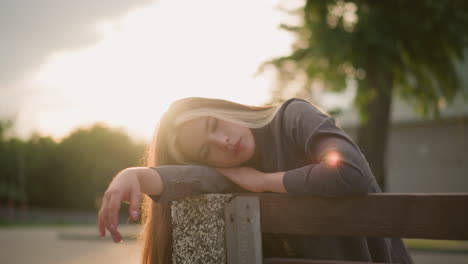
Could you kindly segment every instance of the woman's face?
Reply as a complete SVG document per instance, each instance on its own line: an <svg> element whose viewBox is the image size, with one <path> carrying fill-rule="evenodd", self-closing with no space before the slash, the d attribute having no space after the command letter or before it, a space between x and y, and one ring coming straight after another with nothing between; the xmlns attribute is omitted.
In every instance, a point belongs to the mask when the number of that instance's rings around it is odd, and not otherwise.
<svg viewBox="0 0 468 264"><path fill-rule="evenodd" d="M250 129L244 126L225 121L212 117L201 117L185 122L180 126L178 138L178 144L181 151L185 155L190 159L198 163L216 167L235 167L250 159L253 155L255 150L255 142L254 137Z"/></svg>

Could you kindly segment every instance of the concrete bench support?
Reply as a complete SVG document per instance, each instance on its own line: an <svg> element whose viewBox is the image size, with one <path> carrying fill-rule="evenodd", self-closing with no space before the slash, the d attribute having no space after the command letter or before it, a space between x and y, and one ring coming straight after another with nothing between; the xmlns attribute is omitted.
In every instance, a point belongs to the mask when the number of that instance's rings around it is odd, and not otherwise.
<svg viewBox="0 0 468 264"><path fill-rule="evenodd" d="M172 202L171 210L172 214L173 234L173 264L203 263L208 264L222 264L226 263L225 226L224 214L225 204L232 198L232 194L207 194L205 195L195 196Z"/></svg>
<svg viewBox="0 0 468 264"><path fill-rule="evenodd" d="M230 194L208 194L195 196L172 202L173 246L173 264L199 263L208 264L247 264L262 263L262 248L260 222L259 199L253 196L235 197Z"/></svg>

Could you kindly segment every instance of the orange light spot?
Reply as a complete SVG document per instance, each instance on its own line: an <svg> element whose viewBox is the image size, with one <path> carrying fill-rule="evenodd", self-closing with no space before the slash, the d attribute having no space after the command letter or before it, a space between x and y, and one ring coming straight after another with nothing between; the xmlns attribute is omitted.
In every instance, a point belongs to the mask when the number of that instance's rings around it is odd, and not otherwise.
<svg viewBox="0 0 468 264"><path fill-rule="evenodd" d="M338 165L341 159L339 152L335 151L331 151L326 155L325 160L328 166L333 167L339 166Z"/></svg>

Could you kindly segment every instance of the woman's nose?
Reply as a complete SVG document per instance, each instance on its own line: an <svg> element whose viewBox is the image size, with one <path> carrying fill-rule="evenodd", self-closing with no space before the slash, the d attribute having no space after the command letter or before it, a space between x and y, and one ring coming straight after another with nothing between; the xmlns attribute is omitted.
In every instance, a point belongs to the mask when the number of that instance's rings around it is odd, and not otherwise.
<svg viewBox="0 0 468 264"><path fill-rule="evenodd" d="M230 145L232 145L232 141L228 136L224 135L216 135L213 140L215 144L216 145L221 148L229 149Z"/></svg>

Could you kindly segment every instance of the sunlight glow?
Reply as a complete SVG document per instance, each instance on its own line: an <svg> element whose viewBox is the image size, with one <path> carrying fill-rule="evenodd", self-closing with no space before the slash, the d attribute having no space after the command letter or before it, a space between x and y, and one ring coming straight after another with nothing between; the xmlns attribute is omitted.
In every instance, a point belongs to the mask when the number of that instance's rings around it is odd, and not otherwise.
<svg viewBox="0 0 468 264"><path fill-rule="evenodd" d="M133 11L117 21L102 21L96 24L96 31L102 39L93 46L78 50L56 52L29 81L31 86L46 87L39 103L36 97L32 97L25 114L33 116L40 132L60 137L64 135L75 126L102 120L112 126L125 127L130 134L143 139L149 139L159 118L172 101L189 96L196 96L221 98L254 105L265 103L269 98L269 94L273 81L272 74L267 72L254 78L259 65L270 58L288 53L292 36L277 27L284 20L285 14L275 8L277 4L266 1L216 1L212 0L194 1L157 1L153 5Z"/></svg>
<svg viewBox="0 0 468 264"><path fill-rule="evenodd" d="M337 167L339 164L341 160L341 156L339 152L337 151L332 151L328 153L327 154L325 158L326 164L330 167Z"/></svg>

